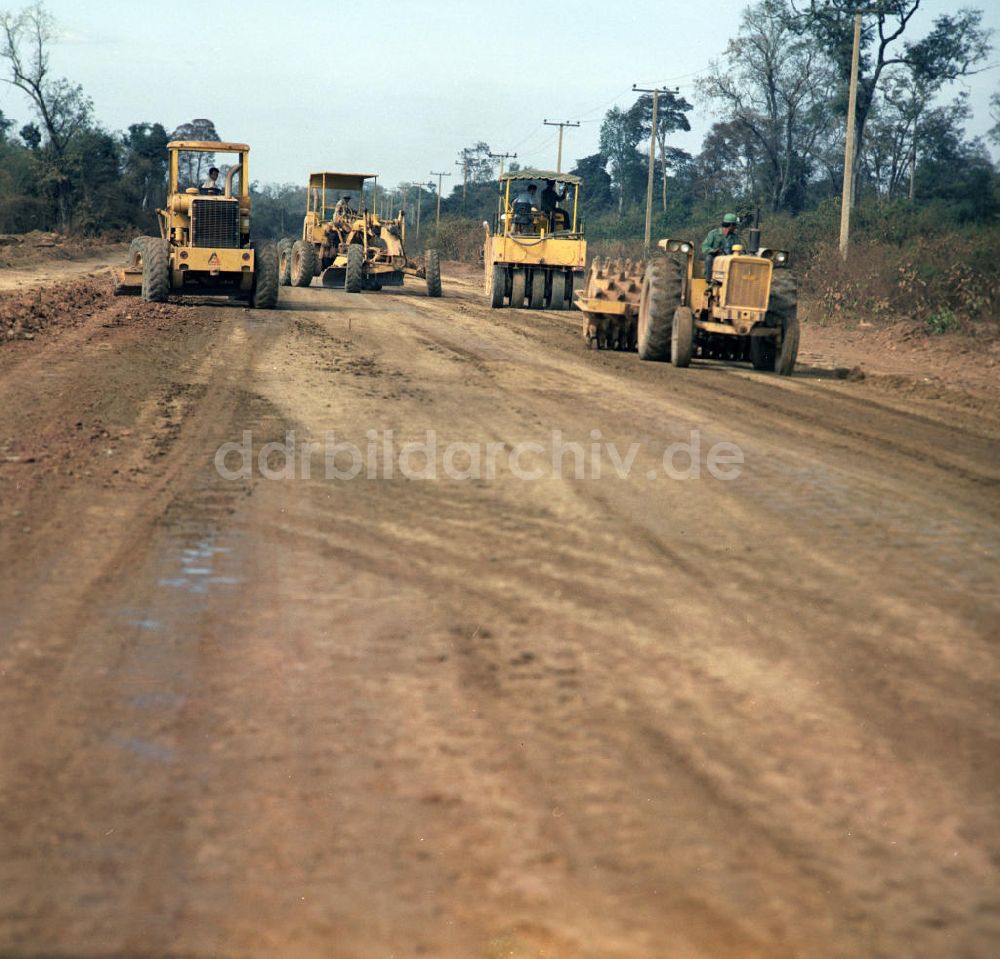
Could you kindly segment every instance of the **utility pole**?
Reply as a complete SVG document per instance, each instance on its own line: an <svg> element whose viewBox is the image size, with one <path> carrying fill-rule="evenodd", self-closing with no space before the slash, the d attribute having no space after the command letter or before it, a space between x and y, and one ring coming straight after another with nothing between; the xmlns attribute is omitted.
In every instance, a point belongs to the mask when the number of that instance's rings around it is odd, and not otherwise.
<svg viewBox="0 0 1000 959"><path fill-rule="evenodd" d="M680 89L660 88L647 89L639 88L633 83L632 88L633 92L647 93L652 95L652 107L647 188L645 219L644 249L648 253L651 247L651 227L654 178L658 124L658 102L661 94L677 94Z"/></svg>
<svg viewBox="0 0 1000 959"><path fill-rule="evenodd" d="M580 127L580 122L562 121L549 121L545 118L542 125L555 126L559 127L559 135L556 173L561 172L561 167L564 127Z"/></svg>
<svg viewBox="0 0 1000 959"><path fill-rule="evenodd" d="M854 183L855 124L862 18L862 12L856 12L855 17L846 132L845 145L845 156L839 246L841 255L845 260L848 252L851 208L853 203Z"/></svg>
<svg viewBox="0 0 1000 959"><path fill-rule="evenodd" d="M440 223L441 192L442 188L442 180L443 176L448 176L453 175L449 172L435 171L430 171L431 175L438 177L437 202L436 223L436 228L439 229Z"/></svg>
<svg viewBox="0 0 1000 959"><path fill-rule="evenodd" d="M454 164L462 166L463 176L462 210L463 217L465 212L468 172L468 153L463 149L461 160L456 160Z"/></svg>
<svg viewBox="0 0 1000 959"><path fill-rule="evenodd" d="M502 179L504 172L504 163L505 159L517 158L517 153L488 153L489 157L491 158L500 160L500 167L499 178Z"/></svg>

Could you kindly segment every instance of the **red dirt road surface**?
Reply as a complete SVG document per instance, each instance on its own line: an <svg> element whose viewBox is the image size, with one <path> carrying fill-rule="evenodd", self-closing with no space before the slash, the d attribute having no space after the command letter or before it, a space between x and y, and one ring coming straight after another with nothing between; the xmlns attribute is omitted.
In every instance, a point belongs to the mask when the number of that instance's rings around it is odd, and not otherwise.
<svg viewBox="0 0 1000 959"><path fill-rule="evenodd" d="M321 288L283 289L279 310L260 313L208 299L156 306L111 297L109 280L90 278L0 300L11 338L0 345L0 948L4 959L415 957L450 959L856 959L996 956L999 942L997 640L1000 605L1000 402L984 384L966 390L895 372L842 379L854 359L805 336L802 368L790 380L697 361L688 371L582 348L577 315L489 310L474 283L445 275L445 298L429 300L418 285L353 296ZM579 443L581 478L572 448L553 469L552 447ZM400 460L402 446L429 440L438 448ZM697 442L692 456L663 458L671 444ZM333 441L358 446L360 476L348 447L325 459ZM412 478L431 463L437 478Z"/></svg>

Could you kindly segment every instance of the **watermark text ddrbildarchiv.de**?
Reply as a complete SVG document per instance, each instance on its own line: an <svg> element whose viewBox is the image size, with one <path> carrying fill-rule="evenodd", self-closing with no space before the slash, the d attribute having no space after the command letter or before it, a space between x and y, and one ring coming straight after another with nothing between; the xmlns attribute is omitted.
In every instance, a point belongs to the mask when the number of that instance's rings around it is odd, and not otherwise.
<svg viewBox="0 0 1000 959"><path fill-rule="evenodd" d="M604 478L626 479L636 474L650 479L691 480L706 477L727 482L739 478L744 460L743 452L734 442L704 440L700 430L691 429L686 437L663 445L633 441L623 450L619 444L605 440L599 429L592 429L585 440L566 439L561 430L553 430L546 440L523 440L518 442L442 440L437 430L426 429L423 441L399 441L393 430L368 430L361 444L343 438L331 430L321 440L297 441L294 430L286 432L283 442L272 441L255 444L252 431L244 431L241 440L224 443L215 451L214 464L221 478L232 481L257 477L268 480L323 479L334 481L366 480L492 480L505 475L524 481L551 479L597 480Z"/></svg>

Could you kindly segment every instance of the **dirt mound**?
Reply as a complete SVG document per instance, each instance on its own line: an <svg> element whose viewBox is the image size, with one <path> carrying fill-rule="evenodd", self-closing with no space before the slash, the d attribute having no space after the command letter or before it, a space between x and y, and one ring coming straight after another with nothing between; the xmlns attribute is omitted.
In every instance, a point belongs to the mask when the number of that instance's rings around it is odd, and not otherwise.
<svg viewBox="0 0 1000 959"><path fill-rule="evenodd" d="M115 298L112 294L112 280L108 277L88 278L26 290L0 292L0 343L15 340L33 339L36 334L52 326L77 327L99 312L107 326L117 326L179 313L189 308L171 304L150 304L134 298Z"/></svg>
<svg viewBox="0 0 1000 959"><path fill-rule="evenodd" d="M0 234L0 267L19 267L46 260L75 260L94 256L112 247L122 245L127 239L123 236L88 237L62 234L54 232L33 231L25 234Z"/></svg>

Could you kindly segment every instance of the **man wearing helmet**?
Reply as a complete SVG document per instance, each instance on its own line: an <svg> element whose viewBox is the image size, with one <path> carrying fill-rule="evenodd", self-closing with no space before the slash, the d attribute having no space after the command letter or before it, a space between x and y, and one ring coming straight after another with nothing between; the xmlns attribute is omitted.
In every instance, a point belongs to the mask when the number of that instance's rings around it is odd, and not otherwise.
<svg viewBox="0 0 1000 959"><path fill-rule="evenodd" d="M713 262L716 255L731 254L733 246L739 242L738 229L738 217L733 213L726 213L722 219L720 227L711 230L702 244L702 253L705 258L705 279L711 283Z"/></svg>

